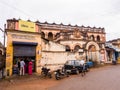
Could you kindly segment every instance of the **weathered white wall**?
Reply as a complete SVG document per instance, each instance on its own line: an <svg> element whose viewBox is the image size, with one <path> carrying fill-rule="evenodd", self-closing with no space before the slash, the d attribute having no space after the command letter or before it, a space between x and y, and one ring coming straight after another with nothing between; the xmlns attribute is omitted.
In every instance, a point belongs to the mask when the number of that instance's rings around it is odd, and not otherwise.
<svg viewBox="0 0 120 90"><path fill-rule="evenodd" d="M47 43L47 49L49 49L49 51L65 51L65 46L57 43L55 43L51 41L50 41L48 45Z"/></svg>
<svg viewBox="0 0 120 90"><path fill-rule="evenodd" d="M50 52L51 51L47 52L49 51L43 51L42 53L41 66L44 66L46 64L48 68L49 68L53 71L57 69L62 67L67 60L76 60L77 58L75 57L79 55L77 53L65 52L58 52L60 51L54 52L56 51L52 52L54 51Z"/></svg>
<svg viewBox="0 0 120 90"><path fill-rule="evenodd" d="M44 39L42 42L42 50L45 51L65 51L65 46L51 41L46 41L46 43Z"/></svg>
<svg viewBox="0 0 120 90"><path fill-rule="evenodd" d="M41 66L44 66L46 63L48 68L49 67L51 70L55 70L55 69L60 67L61 66L66 62L67 58L65 57L67 57L67 53L65 51L65 46L51 41L45 40L43 40L42 43L42 55L41 62Z"/></svg>
<svg viewBox="0 0 120 90"><path fill-rule="evenodd" d="M47 67L49 67L52 71L55 70L64 64L67 60L67 53L65 52L48 52L44 51L43 53L42 51L42 55L41 64L43 67L46 63Z"/></svg>

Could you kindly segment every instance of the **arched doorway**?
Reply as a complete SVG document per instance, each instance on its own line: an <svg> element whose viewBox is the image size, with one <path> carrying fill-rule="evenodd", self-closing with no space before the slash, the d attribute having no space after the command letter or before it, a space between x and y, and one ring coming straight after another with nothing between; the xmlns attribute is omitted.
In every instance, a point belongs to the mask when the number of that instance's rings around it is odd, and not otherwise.
<svg viewBox="0 0 120 90"><path fill-rule="evenodd" d="M89 60L96 61L97 60L96 56L97 58L96 53L96 47L94 45L90 45L88 49L89 55Z"/></svg>
<svg viewBox="0 0 120 90"><path fill-rule="evenodd" d="M52 32L49 32L48 34L48 38L49 40L53 40L53 36Z"/></svg>
<svg viewBox="0 0 120 90"><path fill-rule="evenodd" d="M87 58L88 60L97 61L99 62L100 60L100 54L99 50L100 52L100 47L99 46L96 42L92 41L91 41L86 44L86 48L84 49L88 50L86 52Z"/></svg>

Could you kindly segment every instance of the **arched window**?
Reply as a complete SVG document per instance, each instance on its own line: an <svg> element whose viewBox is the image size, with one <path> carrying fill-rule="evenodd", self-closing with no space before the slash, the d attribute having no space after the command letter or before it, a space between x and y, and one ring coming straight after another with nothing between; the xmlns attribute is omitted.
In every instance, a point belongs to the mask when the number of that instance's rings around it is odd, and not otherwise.
<svg viewBox="0 0 120 90"><path fill-rule="evenodd" d="M89 39L94 41L95 40L94 35L92 35L89 37L91 38Z"/></svg>
<svg viewBox="0 0 120 90"><path fill-rule="evenodd" d="M53 40L53 36L52 32L49 32L48 34L48 38L49 40Z"/></svg>
<svg viewBox="0 0 120 90"><path fill-rule="evenodd" d="M80 47L79 45L76 45L74 48L75 53L77 51L79 51Z"/></svg>
<svg viewBox="0 0 120 90"><path fill-rule="evenodd" d="M41 32L41 37L44 38L45 38L45 33L43 32Z"/></svg>
<svg viewBox="0 0 120 90"><path fill-rule="evenodd" d="M70 48L70 46L66 45L66 51L71 51Z"/></svg>
<svg viewBox="0 0 120 90"><path fill-rule="evenodd" d="M98 34L97 39L97 41L100 41L100 36Z"/></svg>

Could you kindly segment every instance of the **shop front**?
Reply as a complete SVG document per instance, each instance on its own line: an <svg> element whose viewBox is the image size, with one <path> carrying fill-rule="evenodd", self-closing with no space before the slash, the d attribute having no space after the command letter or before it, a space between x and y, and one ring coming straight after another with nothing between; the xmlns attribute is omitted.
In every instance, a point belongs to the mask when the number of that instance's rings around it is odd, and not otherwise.
<svg viewBox="0 0 120 90"><path fill-rule="evenodd" d="M18 64L20 60L23 60L25 63L25 74L28 74L29 68L29 64L30 66L29 62L32 62L32 72L35 72L40 73L40 69L41 55L41 36L39 32L32 32L21 30L17 29L19 30L6 29L7 35L7 41L6 56L6 76L10 76L14 74L19 74L19 66Z"/></svg>
<svg viewBox="0 0 120 90"><path fill-rule="evenodd" d="M25 42L14 42L13 40L13 66L15 65L15 67L13 67L13 73L14 74L19 74L18 70L17 69L18 67L17 68L16 65L18 66L18 62L19 60L23 59L25 63L25 73L28 73L29 62L32 61L32 71L35 72L35 64L36 60L35 62L36 58L36 49L37 43Z"/></svg>

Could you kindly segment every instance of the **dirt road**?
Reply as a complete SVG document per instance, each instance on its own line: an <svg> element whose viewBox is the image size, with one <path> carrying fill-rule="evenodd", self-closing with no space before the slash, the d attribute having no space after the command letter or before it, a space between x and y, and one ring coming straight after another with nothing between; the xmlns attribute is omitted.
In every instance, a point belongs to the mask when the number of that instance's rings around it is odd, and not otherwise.
<svg viewBox="0 0 120 90"><path fill-rule="evenodd" d="M120 90L120 84L119 86L120 80L120 65L114 65L116 66L111 65L113 66L106 66L101 68L93 69L89 72L85 75L87 76L82 77L81 75L72 75L68 78L65 78L58 81L53 78L51 79L42 79L38 77L33 77L27 76L28 79L23 79L26 77L21 78L21 77L17 80L13 80L12 82L12 79L9 83L9 81L4 81L0 82L0 90Z"/></svg>

